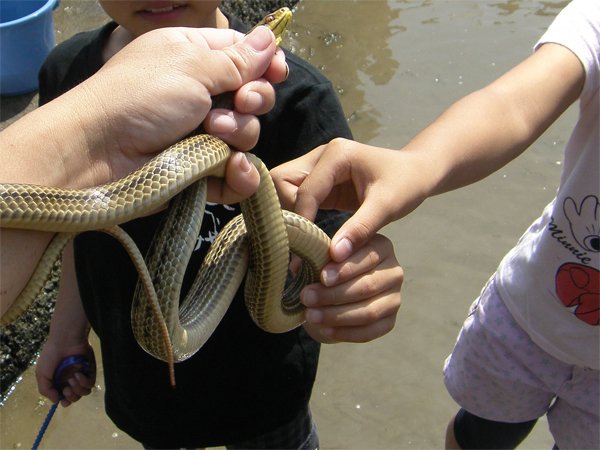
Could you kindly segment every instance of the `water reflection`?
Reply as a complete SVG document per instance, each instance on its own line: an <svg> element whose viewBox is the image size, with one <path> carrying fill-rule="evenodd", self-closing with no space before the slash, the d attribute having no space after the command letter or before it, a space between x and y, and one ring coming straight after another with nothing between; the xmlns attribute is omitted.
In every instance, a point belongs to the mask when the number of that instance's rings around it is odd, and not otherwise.
<svg viewBox="0 0 600 450"><path fill-rule="evenodd" d="M494 6L498 7L501 11L500 15L509 15L518 10L520 6L518 0L511 0L506 2L493 4L493 6Z"/></svg>
<svg viewBox="0 0 600 450"><path fill-rule="evenodd" d="M569 0L548 1L534 2L524 2L521 0L510 0L502 2L496 3L491 3L492 6L500 10L500 15L510 15L522 9L532 9L535 15L544 16L554 16L569 3Z"/></svg>
<svg viewBox="0 0 600 450"><path fill-rule="evenodd" d="M285 45L298 55L322 70L332 81L341 98L356 137L367 141L377 135L379 129L380 115L366 99L365 84L386 85L395 75L400 65L393 55L389 42L390 37L406 29L393 22L399 17L400 9L387 1L341 1L301 0L295 9L294 21Z"/></svg>
<svg viewBox="0 0 600 450"><path fill-rule="evenodd" d="M549 16L553 17L571 1L569 0L564 0L560 1L554 1L556 2L546 1L547 2L542 1L540 7L536 10L535 14L541 16Z"/></svg>

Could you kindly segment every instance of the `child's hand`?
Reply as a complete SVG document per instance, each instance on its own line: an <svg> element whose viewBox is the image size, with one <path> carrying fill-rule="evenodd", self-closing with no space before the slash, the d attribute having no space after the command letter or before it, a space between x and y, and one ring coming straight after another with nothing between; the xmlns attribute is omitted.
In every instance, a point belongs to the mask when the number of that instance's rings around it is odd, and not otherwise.
<svg viewBox="0 0 600 450"><path fill-rule="evenodd" d="M54 403L60 400L63 408L79 400L82 396L90 394L96 380L95 361L94 351L87 341L81 343L76 345L66 347L58 345L49 340L44 346L36 364L36 376L39 392L48 398ZM62 360L66 357L72 355L83 355L90 363L92 370L89 378L80 372L75 372L67 381L68 385L60 393L56 390L53 384L53 379L55 371Z"/></svg>
<svg viewBox="0 0 600 450"><path fill-rule="evenodd" d="M396 316L401 304L400 290L403 280L403 271L396 259L391 241L382 235L377 234L367 243L342 263L333 262L326 265L322 272L322 283L305 287L301 295L302 301L307 308L305 329L315 339L322 342L366 342L377 338L387 333L394 327Z"/></svg>
<svg viewBox="0 0 600 450"><path fill-rule="evenodd" d="M371 146L347 139L337 138L294 160L284 163L270 171L283 207L314 221L318 208L356 211L340 228L332 239L331 256L334 261L342 261L366 243L385 225L406 215L418 206L428 195L430 180L429 173L434 171L428 160L420 161L418 157L407 152Z"/></svg>

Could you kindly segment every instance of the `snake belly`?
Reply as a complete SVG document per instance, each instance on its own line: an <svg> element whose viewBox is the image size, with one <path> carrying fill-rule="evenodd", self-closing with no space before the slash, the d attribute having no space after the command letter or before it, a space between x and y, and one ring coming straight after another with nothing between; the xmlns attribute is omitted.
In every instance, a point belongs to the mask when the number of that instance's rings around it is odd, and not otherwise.
<svg viewBox="0 0 600 450"><path fill-rule="evenodd" d="M32 303L37 287L31 286L36 280L42 280L67 241L79 232L95 230L105 231L114 236L124 245L140 275L132 306L132 326L136 340L151 355L171 363L189 358L207 341L225 313L245 276L245 301L252 320L265 331L275 333L284 332L303 324L304 316L298 293L302 286L317 280L319 271L329 260L329 237L311 222L291 212L282 210L267 168L255 155L246 154L259 171L261 180L258 192L241 203L242 213L224 227L211 247L190 291L180 305L181 283L199 232L206 201L206 176L224 176L224 167L232 151L222 140L209 135L198 135L179 142L158 155L136 171L117 181L93 188L75 190L16 184L0 184L0 227L59 232L49 246L28 285L2 318L2 324L12 321ZM118 225L149 213L171 200L166 220L157 231L146 257L142 258L136 246ZM302 257L303 265L298 281L289 288L285 289L290 251Z"/></svg>

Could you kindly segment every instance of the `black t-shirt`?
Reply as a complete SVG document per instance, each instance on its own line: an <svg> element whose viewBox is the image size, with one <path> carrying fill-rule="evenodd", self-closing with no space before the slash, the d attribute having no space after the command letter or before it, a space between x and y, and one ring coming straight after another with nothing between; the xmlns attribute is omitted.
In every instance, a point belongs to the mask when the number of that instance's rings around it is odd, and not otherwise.
<svg viewBox="0 0 600 450"><path fill-rule="evenodd" d="M243 288L239 291L223 320L206 344L191 358L175 366L177 388L171 388L168 381L167 365L144 352L133 338L130 319L131 302L138 276L126 253L114 239L98 232L80 234L75 241L76 267L80 291L85 310L94 330L100 338L104 370L106 412L116 425L134 438L155 448L196 447L223 445L259 435L291 420L308 404L317 369L319 345L310 338L301 327L284 334L269 334L259 329L250 318L243 302ZM272 111L261 117L261 137L253 151L270 168L297 157L336 137L352 137L332 84L308 63L286 52L290 72L288 80L276 87L277 103ZM55 48L40 71L40 103L48 102L94 74L102 65L102 48L116 24L110 23L99 29L78 34ZM187 291L215 235L240 209L236 206L208 205L199 239L199 249L194 252L186 274L183 293ZM133 237L144 255L163 214L158 214L124 224L123 228ZM346 216L336 212L320 213L318 223L331 234ZM230 26L243 32L248 29L232 16Z"/></svg>

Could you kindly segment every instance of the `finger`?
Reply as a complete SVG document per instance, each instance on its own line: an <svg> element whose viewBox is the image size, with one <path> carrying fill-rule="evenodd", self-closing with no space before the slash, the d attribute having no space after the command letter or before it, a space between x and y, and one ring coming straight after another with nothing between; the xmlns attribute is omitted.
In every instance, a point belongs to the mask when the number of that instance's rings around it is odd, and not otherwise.
<svg viewBox="0 0 600 450"><path fill-rule="evenodd" d="M395 317L400 307L400 298L393 292L390 296L387 292L366 300L349 304L330 306L322 308L311 308L307 309L305 314L307 322L323 327L337 328L338 327L363 327L370 326L382 320L386 320L391 316Z"/></svg>
<svg viewBox="0 0 600 450"><path fill-rule="evenodd" d="M81 397L74 392L72 387L70 385L65 387L62 391L63 399L62 398L61 403L64 407L68 406L73 403L77 402Z"/></svg>
<svg viewBox="0 0 600 450"><path fill-rule="evenodd" d="M326 327L320 330L323 335L336 342L342 342L365 343L379 338L390 332L394 328L396 320L394 316L389 316L381 320L367 326L345 327Z"/></svg>
<svg viewBox="0 0 600 450"><path fill-rule="evenodd" d="M403 270L400 266L392 264L379 265L376 270L372 270L356 278L336 286L328 287L318 284L310 285L304 288L301 293L301 300L304 305L309 308L333 306L346 304L358 307L357 302L359 302L376 297L382 293L395 291L399 297L400 288L403 280Z"/></svg>
<svg viewBox="0 0 600 450"><path fill-rule="evenodd" d="M240 85L232 85L232 80L235 77L225 77L227 78L216 77L216 91L211 93L212 95L237 89L247 82L261 78L271 64L276 51L275 40L273 33L267 27L257 27L251 32L243 37L242 40L229 47L225 47L223 51L229 58L235 67L238 77L242 77Z"/></svg>
<svg viewBox="0 0 600 450"><path fill-rule="evenodd" d="M257 170L252 163L251 164L243 153L235 152L227 162L225 177L225 181L221 178L209 178L208 183L208 199L213 202L225 204L237 203L253 194L257 189L260 182L260 176Z"/></svg>
<svg viewBox="0 0 600 450"><path fill-rule="evenodd" d="M266 79L262 78L257 80L247 83L240 88L235 94L234 99L234 103L236 111L246 114L261 115L266 113L272 109L275 103L275 91L272 85Z"/></svg>
<svg viewBox="0 0 600 450"><path fill-rule="evenodd" d="M335 140L326 146L319 147L309 154L315 152L310 159L306 158L304 163L312 163L313 165L308 171L298 189L294 209L296 213L313 220L317 210L321 208L333 207L344 210L349 209L342 204L350 197L356 197L351 194L340 198L337 190L333 188L351 179L351 166L343 154L336 151L339 140Z"/></svg>
<svg viewBox="0 0 600 450"><path fill-rule="evenodd" d="M215 50L220 50L233 45L243 40L244 34L235 30L231 29L201 28L184 28L171 29L174 31L172 40L185 40L193 43L201 48L207 48ZM151 33L162 33L164 36L165 30L158 31L154 30L147 33L147 37ZM182 35L176 34L178 32L184 33Z"/></svg>
<svg viewBox="0 0 600 450"><path fill-rule="evenodd" d="M348 281L374 269L383 262L386 261L385 267L390 267L398 265L394 252L394 248L392 243L387 237L377 234L366 244L342 262L331 262L325 265L321 272L321 281L324 286L331 287Z"/></svg>
<svg viewBox="0 0 600 450"><path fill-rule="evenodd" d="M94 387L95 380L95 376L87 377L78 371L74 376L78 384L84 388L91 392L91 391Z"/></svg>
<svg viewBox="0 0 600 450"><path fill-rule="evenodd" d="M283 164L271 170L270 172L282 204L285 209L293 210L312 221L313 222L320 204L311 194L313 192L306 192L306 197L303 204L298 205L298 192L299 188L309 175L319 160L326 146L321 146L298 158ZM326 186L323 190L327 190Z"/></svg>
<svg viewBox="0 0 600 450"><path fill-rule="evenodd" d="M273 33L265 27L258 27L245 36L231 30L201 28L197 29L173 29L171 34L176 35L173 40L186 40L195 44L198 51L199 60L197 70L191 75L197 78L212 96L238 89L246 83L262 77L271 63L276 51L275 40ZM206 71L206 67L211 67L210 72ZM163 35L169 33L168 29ZM211 49L217 51L205 51Z"/></svg>
<svg viewBox="0 0 600 450"><path fill-rule="evenodd" d="M373 195L367 195L362 204L354 214L341 226L332 239L330 249L330 253L333 260L339 262L344 261L358 249L364 245L384 226L391 222L392 218L389 213L389 198Z"/></svg>
<svg viewBox="0 0 600 450"><path fill-rule="evenodd" d="M243 114L233 111L225 109L214 109L209 112L203 124L206 132L222 139L231 147L243 151L249 150L255 146L258 141L260 130L260 123L257 117L249 114Z"/></svg>
<svg viewBox="0 0 600 450"><path fill-rule="evenodd" d="M280 48L278 48L269 66L264 75L265 78L270 82L276 84L283 82L288 79L289 73L289 67L286 62L285 57L284 51Z"/></svg>
<svg viewBox="0 0 600 450"><path fill-rule="evenodd" d="M84 376L80 377L73 377L68 380L69 386L73 394L79 397L90 394L93 386Z"/></svg>

